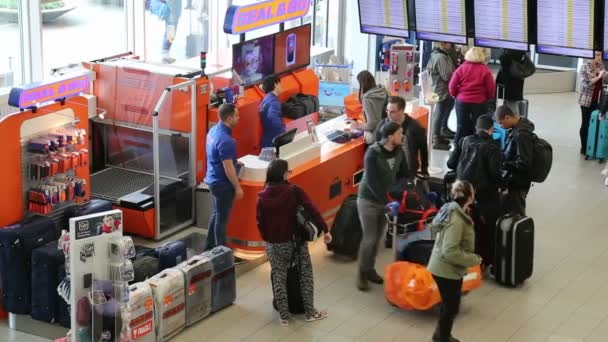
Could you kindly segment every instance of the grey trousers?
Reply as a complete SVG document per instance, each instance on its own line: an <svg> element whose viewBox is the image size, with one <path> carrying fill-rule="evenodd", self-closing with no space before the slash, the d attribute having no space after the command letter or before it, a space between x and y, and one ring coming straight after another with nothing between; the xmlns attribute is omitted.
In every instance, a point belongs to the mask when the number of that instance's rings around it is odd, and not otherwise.
<svg viewBox="0 0 608 342"><path fill-rule="evenodd" d="M363 234L358 256L360 272L367 272L375 270L375 263L380 239L384 236L384 234L387 222L386 218L384 205L380 204L364 199L357 199L357 204L358 214L362 227Z"/></svg>

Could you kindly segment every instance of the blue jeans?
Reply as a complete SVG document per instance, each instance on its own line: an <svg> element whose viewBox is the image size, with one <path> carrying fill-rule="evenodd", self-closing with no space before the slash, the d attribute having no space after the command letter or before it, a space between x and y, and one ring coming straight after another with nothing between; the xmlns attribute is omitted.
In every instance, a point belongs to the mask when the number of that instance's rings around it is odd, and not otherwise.
<svg viewBox="0 0 608 342"><path fill-rule="evenodd" d="M212 204L213 208L208 227L208 232L206 250L214 249L214 247L226 245L226 227L235 196L235 190L232 184L220 184L216 185L209 185L210 192L212 197Z"/></svg>

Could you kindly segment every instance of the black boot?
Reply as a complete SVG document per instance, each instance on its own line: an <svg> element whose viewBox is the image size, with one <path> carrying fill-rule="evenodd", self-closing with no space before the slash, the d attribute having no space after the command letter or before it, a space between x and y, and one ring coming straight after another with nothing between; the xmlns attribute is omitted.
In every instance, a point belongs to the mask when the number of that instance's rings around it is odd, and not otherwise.
<svg viewBox="0 0 608 342"><path fill-rule="evenodd" d="M441 136L442 136L446 139L454 139L455 135L455 132L451 131L448 127L441 129Z"/></svg>
<svg viewBox="0 0 608 342"><path fill-rule="evenodd" d="M383 284L383 278L374 270L367 272L366 277L367 280L373 283L378 284Z"/></svg>
<svg viewBox="0 0 608 342"><path fill-rule="evenodd" d="M436 150L441 150L448 151L450 148L449 141L440 136L434 136L433 139L432 148Z"/></svg>

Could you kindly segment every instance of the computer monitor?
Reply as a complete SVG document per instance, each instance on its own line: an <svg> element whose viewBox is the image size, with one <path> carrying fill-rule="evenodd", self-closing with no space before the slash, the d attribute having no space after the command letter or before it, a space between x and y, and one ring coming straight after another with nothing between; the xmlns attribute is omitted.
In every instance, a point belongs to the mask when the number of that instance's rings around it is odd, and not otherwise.
<svg viewBox="0 0 608 342"><path fill-rule="evenodd" d="M297 133L297 128L293 128L273 138L272 143L273 147L275 147L276 151L276 157L278 158L280 154L280 147L281 147L290 143L294 141L296 133Z"/></svg>
<svg viewBox="0 0 608 342"><path fill-rule="evenodd" d="M565 55L574 57L593 58L593 54L595 35L594 27L596 12L595 4L594 0L538 0L536 5L537 19L537 38L536 51L539 53L548 54Z"/></svg>
<svg viewBox="0 0 608 342"><path fill-rule="evenodd" d="M239 43L233 45L233 56L232 67L233 71L236 75L235 79L240 80L241 85L245 86L254 84L260 82L266 77L274 73L274 35L270 35Z"/></svg>
<svg viewBox="0 0 608 342"><path fill-rule="evenodd" d="M367 0L358 0L360 24L360 31L364 33L409 38L408 5L408 0L389 1Z"/></svg>
<svg viewBox="0 0 608 342"><path fill-rule="evenodd" d="M280 32L275 34L274 74L278 74L310 65L311 33L311 24L307 24Z"/></svg>
<svg viewBox="0 0 608 342"><path fill-rule="evenodd" d="M416 39L435 41L448 42L458 44L467 44L466 19L466 4L465 0L415 0L416 31Z"/></svg>
<svg viewBox="0 0 608 342"><path fill-rule="evenodd" d="M525 51L529 51L528 5L526 0L515 0L506 2L502 0L473 0L474 12L474 28L475 26L474 42L476 46L492 48L499 48Z"/></svg>

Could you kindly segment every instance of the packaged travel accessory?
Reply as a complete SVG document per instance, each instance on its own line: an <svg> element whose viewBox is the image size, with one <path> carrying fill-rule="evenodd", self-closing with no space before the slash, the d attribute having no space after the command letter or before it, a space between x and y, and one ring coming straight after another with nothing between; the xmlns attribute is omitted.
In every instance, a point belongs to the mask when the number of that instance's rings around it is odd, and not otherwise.
<svg viewBox="0 0 608 342"><path fill-rule="evenodd" d="M135 246L131 237L115 237L111 243L110 251L111 255L118 257L122 259L131 259L135 258L136 254Z"/></svg>
<svg viewBox="0 0 608 342"><path fill-rule="evenodd" d="M121 262L117 263L116 262L108 264L110 277L113 281L119 281L130 282L135 279L134 269L131 260L128 259Z"/></svg>

